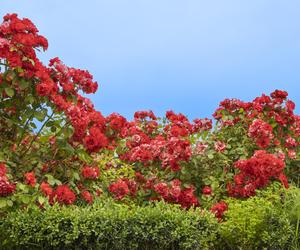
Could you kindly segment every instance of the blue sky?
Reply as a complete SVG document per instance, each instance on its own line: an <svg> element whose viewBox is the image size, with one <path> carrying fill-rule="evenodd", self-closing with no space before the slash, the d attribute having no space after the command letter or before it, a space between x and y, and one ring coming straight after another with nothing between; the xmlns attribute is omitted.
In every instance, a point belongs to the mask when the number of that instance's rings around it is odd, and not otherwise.
<svg viewBox="0 0 300 250"><path fill-rule="evenodd" d="M300 0L281 1L275 0L218 0L205 1L201 0L88 0L84 1L38 0L1 0L0 15L17 12L21 17L28 17L36 24L40 31L49 40L49 50L40 57L44 62L53 57L58 56L69 66L88 69L99 83L100 87L98 93L90 96L98 110L106 115L113 112L118 112L130 119L136 110L152 109L156 114L161 115L169 109L186 114L189 118L210 117L220 101L227 97L234 97L246 100L251 100L262 93L268 93L277 88L288 90L290 97L300 107Z"/></svg>

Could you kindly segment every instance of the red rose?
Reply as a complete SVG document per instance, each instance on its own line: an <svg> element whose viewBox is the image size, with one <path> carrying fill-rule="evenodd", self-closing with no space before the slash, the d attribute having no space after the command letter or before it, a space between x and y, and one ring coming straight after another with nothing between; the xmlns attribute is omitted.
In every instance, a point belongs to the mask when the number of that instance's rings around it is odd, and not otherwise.
<svg viewBox="0 0 300 250"><path fill-rule="evenodd" d="M66 185L59 185L56 189L54 193L54 196L59 203L62 204L69 205L74 203L76 199L76 197L73 191Z"/></svg>
<svg viewBox="0 0 300 250"><path fill-rule="evenodd" d="M26 181L25 179L26 184L30 185L30 186L34 187L36 183L36 178L34 172L29 172L24 174Z"/></svg>
<svg viewBox="0 0 300 250"><path fill-rule="evenodd" d="M212 194L212 190L210 186L205 186L202 190L202 194L207 195L211 195Z"/></svg>
<svg viewBox="0 0 300 250"><path fill-rule="evenodd" d="M85 190L81 192L81 196L88 204L92 204L93 202L93 197L90 192L89 192Z"/></svg>

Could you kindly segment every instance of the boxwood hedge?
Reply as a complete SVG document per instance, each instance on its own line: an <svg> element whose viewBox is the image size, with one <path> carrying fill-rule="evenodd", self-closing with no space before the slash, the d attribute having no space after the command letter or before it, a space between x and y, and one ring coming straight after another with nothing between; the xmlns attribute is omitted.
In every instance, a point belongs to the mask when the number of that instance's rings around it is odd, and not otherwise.
<svg viewBox="0 0 300 250"><path fill-rule="evenodd" d="M9 249L150 249L211 249L216 240L218 223L212 214L206 211L196 210L185 211L178 207L161 203L155 205L143 207L122 205L113 203L107 204L107 203L86 207L62 207L54 206L43 211L39 209L33 209L13 212L1 221L0 227L2 244L4 248Z"/></svg>

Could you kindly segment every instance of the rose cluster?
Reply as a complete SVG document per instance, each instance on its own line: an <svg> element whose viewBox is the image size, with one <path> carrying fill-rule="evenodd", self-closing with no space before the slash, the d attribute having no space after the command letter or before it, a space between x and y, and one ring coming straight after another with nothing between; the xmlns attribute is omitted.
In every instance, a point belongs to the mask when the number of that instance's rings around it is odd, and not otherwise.
<svg viewBox="0 0 300 250"><path fill-rule="evenodd" d="M242 124L248 131L248 136L254 140L258 148L263 149L274 146L278 147L284 150L289 159L295 157L295 147L299 146L299 116L294 113L295 107L295 103L287 99L288 95L287 91L275 90L270 96L264 95L256 98L251 102L245 102L235 99L227 99L220 103L219 107L214 114L215 119L224 127L229 126L233 126L237 124Z"/></svg>
<svg viewBox="0 0 300 250"><path fill-rule="evenodd" d="M256 189L260 189L265 187L269 184L272 179L276 179L281 181L283 185L287 188L288 184L287 179L283 172L285 165L284 161L272 154L270 154L263 150L258 150L250 159L244 160L240 160L235 163L235 166L240 172L234 176L234 184L228 183L227 188L230 196L239 197L245 197L254 196Z"/></svg>
<svg viewBox="0 0 300 250"><path fill-rule="evenodd" d="M130 162L139 162L145 165L159 163L162 169L169 168L175 172L180 170L180 162L188 162L192 154L191 144L187 137L200 131L209 130L212 126L212 121L207 119L197 119L191 124L185 115L181 114L176 114L172 111L168 111L166 114L166 123L162 131L161 132L156 119L152 111L135 112L135 121L127 124L122 130L121 135L126 141L126 147L129 149L121 154L121 158ZM146 120L147 117L150 120Z"/></svg>

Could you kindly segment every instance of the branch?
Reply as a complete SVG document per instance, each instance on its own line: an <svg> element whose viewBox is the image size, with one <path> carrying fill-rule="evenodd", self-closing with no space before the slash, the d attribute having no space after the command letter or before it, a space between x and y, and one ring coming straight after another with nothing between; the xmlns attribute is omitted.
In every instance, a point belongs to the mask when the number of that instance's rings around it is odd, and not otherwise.
<svg viewBox="0 0 300 250"><path fill-rule="evenodd" d="M26 149L22 155L21 154L20 158L24 158L23 157L28 151L31 147L34 142L40 134L45 126L53 116L54 114L54 110L52 113L41 127L33 139L30 144Z"/></svg>

